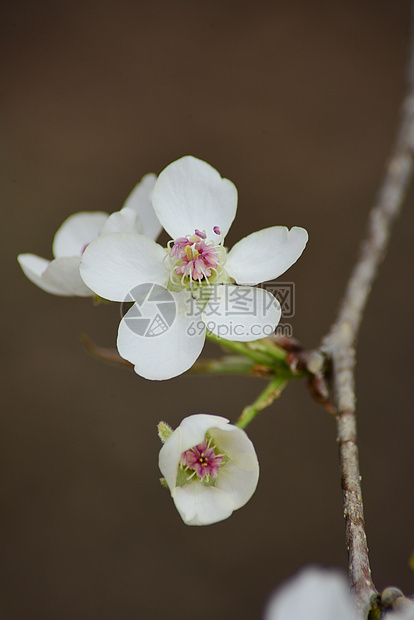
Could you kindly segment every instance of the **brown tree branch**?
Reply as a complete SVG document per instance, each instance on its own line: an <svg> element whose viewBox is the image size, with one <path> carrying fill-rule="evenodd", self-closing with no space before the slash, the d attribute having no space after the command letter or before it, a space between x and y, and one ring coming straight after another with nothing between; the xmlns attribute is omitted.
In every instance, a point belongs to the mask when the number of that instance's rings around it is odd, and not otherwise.
<svg viewBox="0 0 414 620"><path fill-rule="evenodd" d="M331 377L337 414L337 437L339 449L345 523L351 585L361 612L366 616L371 604L372 597L379 597L371 577L365 529L358 454L354 380L355 350L359 328L374 280L388 244L392 224L400 211L413 172L414 131L414 38L412 33L407 95L403 105L402 117L394 149L376 202L370 213L367 234L361 247L359 257L350 277L338 316L329 333L323 340L320 350L325 354L331 364Z"/></svg>

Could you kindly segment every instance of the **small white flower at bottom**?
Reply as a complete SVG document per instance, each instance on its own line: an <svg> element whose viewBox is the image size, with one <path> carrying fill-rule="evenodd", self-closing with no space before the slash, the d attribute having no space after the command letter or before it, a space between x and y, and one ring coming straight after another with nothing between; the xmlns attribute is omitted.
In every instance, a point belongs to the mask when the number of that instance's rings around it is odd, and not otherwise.
<svg viewBox="0 0 414 620"><path fill-rule="evenodd" d="M307 567L284 584L275 592L269 601L264 614L264 620L360 620L356 607L350 593L348 584L344 575L336 570L322 569L314 567Z"/></svg>
<svg viewBox="0 0 414 620"><path fill-rule="evenodd" d="M259 474L259 466L254 446L244 431L233 425L223 417L205 414L194 414L184 419L166 440L159 454L159 466L171 493L172 498L179 513L185 523L189 525L208 525L228 518L232 512L246 504L253 494L257 486Z"/></svg>

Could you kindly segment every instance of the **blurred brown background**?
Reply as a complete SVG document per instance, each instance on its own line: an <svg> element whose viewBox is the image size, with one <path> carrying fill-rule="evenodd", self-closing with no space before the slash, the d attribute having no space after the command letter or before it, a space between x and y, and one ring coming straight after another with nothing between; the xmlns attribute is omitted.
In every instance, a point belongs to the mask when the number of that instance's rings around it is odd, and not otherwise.
<svg viewBox="0 0 414 620"><path fill-rule="evenodd" d="M158 478L156 424L161 418L176 426L185 415L202 411L237 418L243 406L253 400L263 385L258 379L182 377L162 383L147 382L128 370L100 363L86 354L78 338L81 330L106 347L114 345L119 315L117 304L96 308L86 299L53 297L36 288L22 275L15 257L20 252L32 252L50 258L53 235L66 217L79 210L117 211L136 182L148 171L159 173L168 163L187 153L205 159L236 184L239 191L239 215L227 239L229 247L247 233L276 224L306 226L311 237L303 258L283 278L296 282L296 314L292 322L295 336L311 348L317 344L333 319L391 149L404 89L410 10L409 0L288 1L258 2L216 0L37 2L4 2L1 30L3 96L1 106L2 139L3 291L2 382L2 540L1 617L6 619L219 618L260 619L266 597L276 584L307 562L347 568L334 421L309 398L304 384L291 385L280 401L249 427L261 464L261 480L252 500L225 522L206 528L185 527ZM414 577L408 562L414 547L412 293L413 191L393 234L390 249L369 303L360 338L357 373L360 448L367 527L374 581L379 589L394 583L412 594ZM208 345L205 355L215 355L215 348Z"/></svg>

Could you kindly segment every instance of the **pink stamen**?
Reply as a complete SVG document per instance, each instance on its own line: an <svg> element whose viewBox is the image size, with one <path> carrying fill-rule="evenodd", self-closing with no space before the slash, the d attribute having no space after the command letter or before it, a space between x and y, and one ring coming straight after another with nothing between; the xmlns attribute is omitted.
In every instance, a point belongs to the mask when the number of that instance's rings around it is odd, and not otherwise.
<svg viewBox="0 0 414 620"><path fill-rule="evenodd" d="M208 446L207 442L205 439L203 442L183 453L181 459L183 466L195 471L198 478L202 479L207 476L216 477L223 460L222 456L216 456L214 448Z"/></svg>
<svg viewBox="0 0 414 620"><path fill-rule="evenodd" d="M196 280L200 281L211 276L211 270L217 268L220 259L217 251L212 242L206 243L207 234L195 228L195 234L189 238L185 237L176 238L168 255L179 263L174 266L174 270L177 275L181 275L185 277L189 276L192 280Z"/></svg>
<svg viewBox="0 0 414 620"><path fill-rule="evenodd" d="M191 241L189 241L186 237L182 237L176 239L169 253L171 257L180 258L184 248L189 245L191 245Z"/></svg>

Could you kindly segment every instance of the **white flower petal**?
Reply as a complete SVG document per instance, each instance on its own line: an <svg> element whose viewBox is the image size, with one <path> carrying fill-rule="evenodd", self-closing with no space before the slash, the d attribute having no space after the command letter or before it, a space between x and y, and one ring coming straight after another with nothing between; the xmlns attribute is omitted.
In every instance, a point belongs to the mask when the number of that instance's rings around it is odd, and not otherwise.
<svg viewBox="0 0 414 620"><path fill-rule="evenodd" d="M232 514L234 507L232 498L226 493L220 489L213 487L204 486L201 482L195 482L175 489L172 496L177 509L184 522L188 525L207 525L224 520Z"/></svg>
<svg viewBox="0 0 414 620"><path fill-rule="evenodd" d="M81 258L80 256L71 256L58 258L50 262L41 279L47 284L56 288L61 287L61 289L66 295L85 296L93 296L93 292L87 287L81 278L79 269Z"/></svg>
<svg viewBox="0 0 414 620"><path fill-rule="evenodd" d="M231 461L220 468L215 487L222 490L232 498L234 509L238 509L246 504L252 496L256 489L259 477L259 467L257 461L256 468L252 471L247 471L238 467Z"/></svg>
<svg viewBox="0 0 414 620"><path fill-rule="evenodd" d="M414 620L414 602L412 598L408 599L405 599L403 604L402 602L403 607L392 612L392 615L390 615L390 620ZM359 618L357 620L365 620Z"/></svg>
<svg viewBox="0 0 414 620"><path fill-rule="evenodd" d="M83 280L93 291L103 298L115 301L124 301L129 291L139 284L148 283L157 283L161 285L166 285L168 278L168 274L163 265L163 261L166 254L164 249L146 236L130 233L111 233L98 238L87 247L82 258L80 272Z"/></svg>
<svg viewBox="0 0 414 620"><path fill-rule="evenodd" d="M232 248L228 254L225 267L227 274L239 284L255 285L278 277L296 262L305 248L309 236L305 229L298 227L294 227L290 230L281 226L274 226L251 234L241 240Z"/></svg>
<svg viewBox="0 0 414 620"><path fill-rule="evenodd" d="M212 428L220 428L227 425L230 421L225 418L218 416L206 414L194 414L183 419L180 425L174 430L172 434L161 448L159 456L159 467L168 484L170 491L174 489L176 481L178 465L183 453L199 444L203 441L208 430Z"/></svg>
<svg viewBox="0 0 414 620"><path fill-rule="evenodd" d="M234 219L237 208L237 190L233 183L227 179L222 178L214 168L205 162L190 156L186 156L174 162L165 168L159 176L154 188L152 199L155 211L163 227L173 239L194 233L195 229L205 230L208 238L217 238L213 232L213 227L218 226L222 234L226 235Z"/></svg>
<svg viewBox="0 0 414 620"><path fill-rule="evenodd" d="M233 498L235 509L243 506L251 497L256 489L259 477L259 465L253 444L247 435L243 430L231 425L223 426L211 429L210 433L220 452L225 453L231 460L224 465L219 471L216 482L216 487L221 489L227 493Z"/></svg>
<svg viewBox="0 0 414 620"><path fill-rule="evenodd" d="M162 227L156 215L152 205L151 196L157 178L155 174L150 173L144 176L140 182L135 187L129 195L124 203L122 211L126 208L131 209L138 214L142 223L142 233L154 240L158 237L162 229Z"/></svg>
<svg viewBox="0 0 414 620"><path fill-rule="evenodd" d="M53 253L56 258L71 256L81 256L85 246L93 240L97 238L109 215L103 212L80 212L69 216L63 223L56 233L53 242Z"/></svg>
<svg viewBox="0 0 414 620"><path fill-rule="evenodd" d="M254 341L271 335L274 331L281 318L281 308L279 303L273 295L264 289L233 285L214 285L209 301L202 311L202 318L208 330L217 336L233 341Z"/></svg>
<svg viewBox="0 0 414 620"><path fill-rule="evenodd" d="M356 620L358 616L351 597L345 577L336 571L331 571L314 568L307 568L285 584L274 594L266 609L265 620L317 620Z"/></svg>
<svg viewBox="0 0 414 620"><path fill-rule="evenodd" d="M148 379L162 380L171 378L180 375L191 367L199 356L203 348L205 339L205 327L199 320L200 326L191 332L195 331L194 335L189 335L189 331L194 323L194 317L189 314L187 302L189 295L187 291L182 291L178 293L171 293L176 303L176 313L175 320L169 328L158 336L139 335L133 328L133 321L137 314L136 304L131 308L122 320L119 327L117 345L120 356L134 364L136 373ZM139 330L142 324L142 320L139 316L139 324Z"/></svg>
<svg viewBox="0 0 414 620"><path fill-rule="evenodd" d="M138 214L133 209L125 208L120 211L112 213L106 221L101 231L101 235L117 232L138 233L143 235L143 224Z"/></svg>
<svg viewBox="0 0 414 620"><path fill-rule="evenodd" d="M181 445L182 449L180 454L185 451L197 445L203 441L207 432L212 429L219 430L217 429L229 428L229 420L221 416L208 414L194 414L183 419L179 427L181 435Z"/></svg>
<svg viewBox="0 0 414 620"><path fill-rule="evenodd" d="M26 253L18 255L17 259L26 277L43 290L49 293L64 296L71 295L62 286L54 285L49 283L41 277L50 263L49 261L33 254Z"/></svg>
<svg viewBox="0 0 414 620"><path fill-rule="evenodd" d="M252 442L249 438L245 431L233 425L222 425L211 429L210 433L220 450L225 453L240 470L256 472L258 469L258 462L256 453Z"/></svg>

